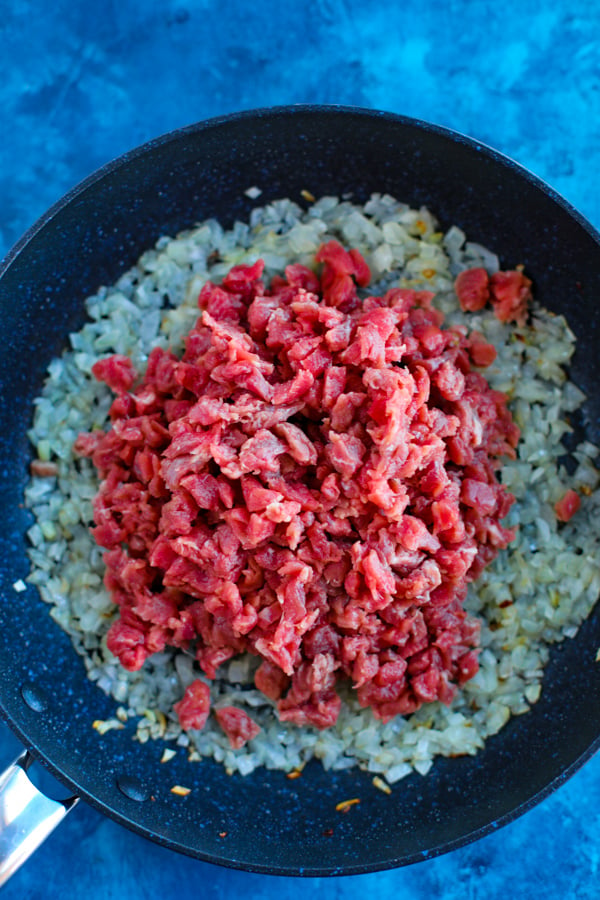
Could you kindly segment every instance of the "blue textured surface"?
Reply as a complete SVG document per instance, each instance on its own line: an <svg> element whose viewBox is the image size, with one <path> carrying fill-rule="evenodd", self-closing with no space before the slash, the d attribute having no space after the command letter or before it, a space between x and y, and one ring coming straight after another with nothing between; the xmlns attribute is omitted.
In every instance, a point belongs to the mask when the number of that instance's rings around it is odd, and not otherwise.
<svg viewBox="0 0 600 900"><path fill-rule="evenodd" d="M158 133L210 116L256 106L301 102L331 102L376 107L427 119L470 134L513 156L557 188L598 227L600 223L600 197L596 176L600 154L600 11L597 4L556 0L550 9L530 0L493 4L454 0L401 4L325 0L276 9L259 0L250 5L230 0L160 4L106 0L102 3L0 2L0 256L51 203L97 166ZM600 840L600 759L596 758L545 802L514 823L468 847L404 870L329 881L280 879L228 871L174 855L126 831L81 805L3 890L4 899L55 898L67 893L93 900L99 898L228 897L243 891L257 898L297 899L310 890L326 898L394 895L406 900L434 895L453 898L548 897L596 898ZM3 726L0 730L0 765L11 760L19 746Z"/></svg>

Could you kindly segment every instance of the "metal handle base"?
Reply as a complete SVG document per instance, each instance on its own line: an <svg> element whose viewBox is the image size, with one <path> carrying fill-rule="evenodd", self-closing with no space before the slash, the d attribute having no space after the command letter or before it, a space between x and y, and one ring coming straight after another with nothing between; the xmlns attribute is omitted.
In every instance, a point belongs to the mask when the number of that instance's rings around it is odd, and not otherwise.
<svg viewBox="0 0 600 900"><path fill-rule="evenodd" d="M28 751L24 751L0 776L0 887L4 884L46 838L78 802L79 797L72 797L62 802L51 800L37 789L27 775L27 771L34 759Z"/></svg>

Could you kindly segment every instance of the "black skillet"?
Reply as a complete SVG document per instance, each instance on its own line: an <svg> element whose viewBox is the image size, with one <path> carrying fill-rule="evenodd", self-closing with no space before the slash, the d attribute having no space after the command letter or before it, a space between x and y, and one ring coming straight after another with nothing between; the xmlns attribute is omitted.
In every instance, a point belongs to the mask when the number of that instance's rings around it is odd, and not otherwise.
<svg viewBox="0 0 600 900"><path fill-rule="evenodd" d="M600 738L600 666L593 662L600 643L600 617L594 613L575 637L553 651L540 700L530 713L511 721L476 757L437 761L428 776L413 775L395 786L390 797L373 787L371 776L355 770L329 775L315 762L297 780L262 770L246 777L228 775L212 761L190 764L182 757L160 766L161 744L132 742L130 729L98 737L91 720L111 716L115 705L85 678L84 667L32 588L17 594L11 585L28 574L25 532L31 520L21 504L30 454L26 433L47 363L64 348L67 333L83 325L82 299L103 284L111 283L163 234L173 234L210 215L227 225L248 215L253 206L285 195L302 203L302 189L316 195L349 193L361 202L373 191L388 192L412 205L427 204L445 225L458 224L473 239L495 249L508 267L522 262L534 280L537 297L550 309L566 313L579 341L572 377L590 396L583 423L590 438L599 438L600 384L600 238L590 225L547 186L499 153L439 127L389 114L332 107L296 107L257 111L206 122L166 135L104 167L63 199L26 234L0 268L0 617L0 703L4 717L24 743L70 790L122 824L163 845L204 860L253 871L311 875L360 873L410 863L471 841L529 809L577 769L597 748ZM356 797L362 801L344 815L334 810L339 801ZM194 789L185 799L169 791L175 782ZM264 193L252 202L243 191L257 184Z"/></svg>

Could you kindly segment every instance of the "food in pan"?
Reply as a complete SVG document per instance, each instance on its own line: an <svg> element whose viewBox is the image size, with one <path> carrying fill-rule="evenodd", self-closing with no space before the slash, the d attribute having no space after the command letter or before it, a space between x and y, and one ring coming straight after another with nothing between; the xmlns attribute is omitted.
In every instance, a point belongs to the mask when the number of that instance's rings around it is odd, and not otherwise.
<svg viewBox="0 0 600 900"><path fill-rule="evenodd" d="M364 207L325 197L303 211L288 199L254 210L250 222L225 231L214 221L160 243L114 285L87 301L91 321L71 339L72 349L52 364L31 435L38 451L27 496L37 520L30 531L33 580L86 661L89 675L120 703L114 720L97 725L103 732L136 715L138 739L161 736L187 746L192 759L211 754L242 774L260 764L297 770L314 755L330 768L359 764L394 781L414 769L425 774L436 754L472 753L513 714L537 700L549 643L571 634L596 601L600 583L589 523L597 500L596 448L583 441L571 454L569 471L559 465L569 416L584 399L563 373L574 343L565 321L529 302L531 284L519 268L502 273L495 257L453 227L442 235L428 210L412 210L387 196L373 196Z"/></svg>

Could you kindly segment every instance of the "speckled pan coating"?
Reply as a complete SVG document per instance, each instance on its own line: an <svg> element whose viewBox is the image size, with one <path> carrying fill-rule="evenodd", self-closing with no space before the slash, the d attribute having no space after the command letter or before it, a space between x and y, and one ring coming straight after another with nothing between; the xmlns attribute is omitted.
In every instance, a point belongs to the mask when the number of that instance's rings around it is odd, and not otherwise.
<svg viewBox="0 0 600 900"><path fill-rule="evenodd" d="M352 191L361 202L373 191L387 191L413 205L429 204L445 226L453 222L508 261L520 260L534 276L537 297L545 307L565 313L580 342L571 376L591 397L583 424L592 441L599 438L599 355L600 238L591 227L545 185L495 152L436 127L390 115L348 109L295 107L240 115L201 124L160 138L99 171L49 212L11 252L0 274L0 520L3 524L0 539L0 706L15 730L60 779L118 821L167 846L213 862L259 871L311 875L362 872L408 863L449 849L487 832L527 809L578 767L600 743L600 667L593 662L600 643L600 620L592 614L575 639L553 649L542 697L530 713L510 722L476 757L438 761L426 779L411 775L388 796L374 788L368 775L353 770L331 775L314 764L293 782L280 773L259 771L246 778L228 776L212 762L189 765L182 759L160 766L160 745L132 743L129 729L99 737L90 726L91 708L99 719L113 714L113 704L86 679L83 665L32 589L17 594L11 585L28 574L24 535L30 519L20 504L30 452L25 432L47 363L63 348L67 333L83 324L82 300L102 283L112 283L162 234L175 232L213 214L229 226L235 217L247 217L253 203L243 192L255 183L263 189L260 204L282 195L300 199L302 188L316 195ZM334 811L337 802L355 796L362 800L345 815ZM175 782L193 788L185 799L169 792Z"/></svg>

